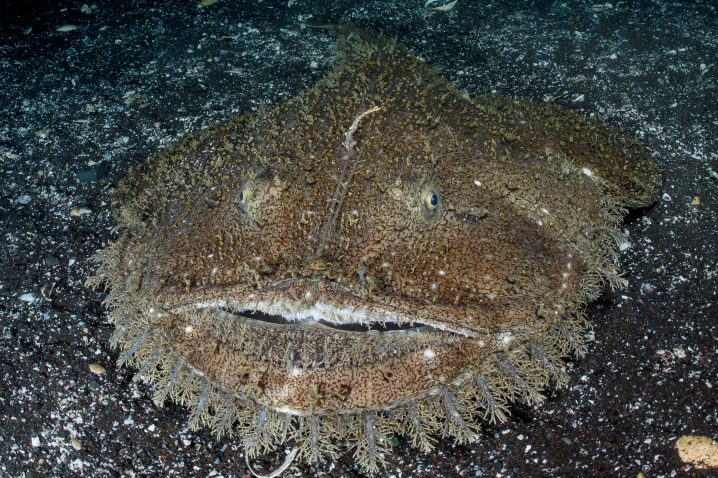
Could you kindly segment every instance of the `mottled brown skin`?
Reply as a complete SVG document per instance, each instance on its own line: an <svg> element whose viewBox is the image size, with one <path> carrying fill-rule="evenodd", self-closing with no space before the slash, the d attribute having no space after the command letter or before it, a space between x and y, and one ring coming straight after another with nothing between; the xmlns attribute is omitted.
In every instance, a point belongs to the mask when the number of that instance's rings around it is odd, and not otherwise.
<svg viewBox="0 0 718 478"><path fill-rule="evenodd" d="M140 366L141 375L158 384L157 401L169 396L193 406L194 424L209 423L220 434L236 427L251 455L284 443L298 443L306 460L336 451L333 440L348 439L360 464L375 470L383 433L405 433L420 447L430 449L429 433L449 433L464 441L474 439L474 412L484 409L488 419L502 419L507 400L537 401L548 380L564 381L561 357L581 350L582 310L606 282L617 285L615 229L626 209L651 203L661 182L655 165L639 145L595 122L551 106L493 98L470 99L393 41L344 27L337 28L340 50L337 68L326 80L284 104L211 128L133 171L118 190L119 219L124 231L119 241L104 253L98 279L107 282L123 360ZM340 324L398 323L422 328L410 331L358 331L310 324L309 318ZM251 310L285 318L289 323L269 323Z"/></svg>

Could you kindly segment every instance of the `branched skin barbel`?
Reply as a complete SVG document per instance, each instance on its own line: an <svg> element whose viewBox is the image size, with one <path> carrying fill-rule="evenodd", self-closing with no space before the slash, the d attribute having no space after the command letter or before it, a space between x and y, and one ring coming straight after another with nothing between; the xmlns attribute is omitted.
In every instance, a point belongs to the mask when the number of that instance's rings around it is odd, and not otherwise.
<svg viewBox="0 0 718 478"><path fill-rule="evenodd" d="M424 451L432 449L437 435L453 436L460 442L474 441L480 421L503 421L510 401L539 402L548 383L565 384L564 356L583 353L584 308L606 284L621 286L617 265L617 227L628 208L651 204L661 183L658 169L639 144L597 123L553 106L496 98L472 98L458 90L395 41L347 26L333 28L338 37L337 67L320 83L287 102L210 128L135 168L115 192L120 238L97 256L99 269L91 284L105 284L121 362L138 367L140 377L153 383L158 404L168 398L189 406L191 426L210 425L218 436L238 433L249 457L285 445L297 447L299 459L311 461L351 448L358 463L372 472L390 450L387 435L399 434Z"/></svg>

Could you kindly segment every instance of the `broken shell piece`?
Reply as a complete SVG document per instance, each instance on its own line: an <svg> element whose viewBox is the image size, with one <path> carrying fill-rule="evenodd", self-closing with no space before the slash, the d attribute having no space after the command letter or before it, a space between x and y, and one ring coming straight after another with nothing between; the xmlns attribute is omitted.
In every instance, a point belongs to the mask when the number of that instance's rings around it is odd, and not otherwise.
<svg viewBox="0 0 718 478"><path fill-rule="evenodd" d="M58 32L69 32L77 30L79 28L78 25L72 24L66 24L56 28L57 33Z"/></svg>
<svg viewBox="0 0 718 478"><path fill-rule="evenodd" d="M425 0L424 7L426 10L438 12L447 12L453 9L459 0L455 0L448 2L445 0Z"/></svg>

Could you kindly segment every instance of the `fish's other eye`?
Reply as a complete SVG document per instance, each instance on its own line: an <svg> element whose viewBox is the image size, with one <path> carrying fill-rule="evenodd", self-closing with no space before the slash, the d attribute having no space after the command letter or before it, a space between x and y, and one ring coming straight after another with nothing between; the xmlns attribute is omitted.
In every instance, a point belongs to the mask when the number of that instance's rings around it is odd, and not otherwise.
<svg viewBox="0 0 718 478"><path fill-rule="evenodd" d="M241 187L237 195L237 203L239 208L242 212L247 213L249 209L252 193L252 184L248 181Z"/></svg>
<svg viewBox="0 0 718 478"><path fill-rule="evenodd" d="M441 203L440 198L436 190L432 188L428 188L423 191L421 197L421 207L423 216L428 219L433 219L439 216L440 209Z"/></svg>

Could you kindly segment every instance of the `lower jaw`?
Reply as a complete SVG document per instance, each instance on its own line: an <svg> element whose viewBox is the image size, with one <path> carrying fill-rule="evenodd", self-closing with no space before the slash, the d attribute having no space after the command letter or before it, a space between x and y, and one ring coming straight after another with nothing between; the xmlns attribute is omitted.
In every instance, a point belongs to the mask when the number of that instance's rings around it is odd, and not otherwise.
<svg viewBox="0 0 718 478"><path fill-rule="evenodd" d="M443 387L463 381L473 364L481 363L489 349L485 342L425 327L392 326L395 330L367 330L366 324L359 325L366 331L356 331L351 324L343 327L331 324L285 321L277 317L257 319L217 309L206 309L170 316L163 328L171 349L182 357L195 370L239 398L250 399L271 409L295 415L311 415L331 413L353 413L371 410L387 410L436 392Z"/></svg>

